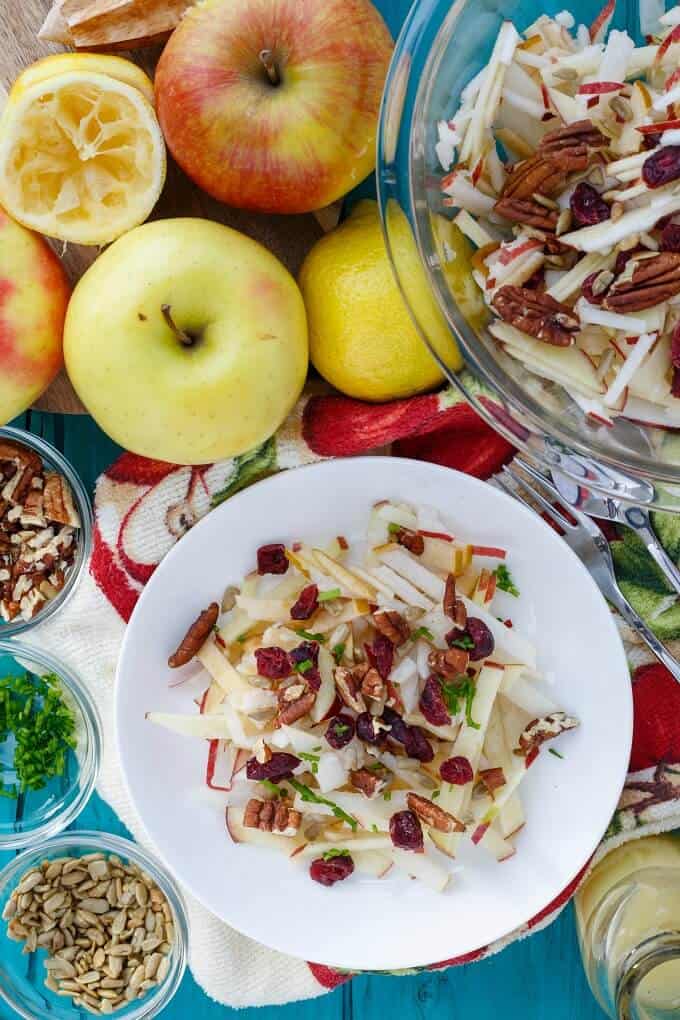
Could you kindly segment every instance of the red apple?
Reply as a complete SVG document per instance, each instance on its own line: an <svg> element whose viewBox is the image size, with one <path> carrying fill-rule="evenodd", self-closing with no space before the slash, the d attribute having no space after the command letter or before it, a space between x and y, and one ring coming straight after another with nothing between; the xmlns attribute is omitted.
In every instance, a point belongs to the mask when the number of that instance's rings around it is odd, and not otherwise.
<svg viewBox="0 0 680 1020"><path fill-rule="evenodd" d="M159 62L155 78L158 115L169 147L178 163L199 186L217 199L234 206L273 213L300 213L322 208L348 192L374 169L376 130L382 91L392 50L391 36L377 9L367 0L204 0L189 11L172 36Z"/></svg>
<svg viewBox="0 0 680 1020"><path fill-rule="evenodd" d="M63 327L70 291L68 280L59 260L43 238L17 223L0 208L0 425L6 423L29 407L49 385L63 365Z"/></svg>

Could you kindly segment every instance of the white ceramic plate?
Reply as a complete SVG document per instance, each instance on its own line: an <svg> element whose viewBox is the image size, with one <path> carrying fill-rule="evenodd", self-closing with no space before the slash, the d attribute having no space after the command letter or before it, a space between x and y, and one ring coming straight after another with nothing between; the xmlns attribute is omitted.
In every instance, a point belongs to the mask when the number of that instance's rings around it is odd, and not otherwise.
<svg viewBox="0 0 680 1020"><path fill-rule="evenodd" d="M327 462L279 474L231 498L190 531L162 562L144 591L127 630L117 675L116 716L120 756L130 793L150 835L169 869L208 909L241 932L272 948L317 962L348 968L396 969L442 961L485 946L526 922L564 889L591 855L611 818L624 780L632 735L632 696L624 652L605 602L582 565L553 530L514 500L472 477L426 463L392 458L360 458ZM232 843L224 827L223 796L204 787L206 744L165 731L145 721L146 711L190 712L195 691L168 687L167 657L196 614L253 567L257 546L271 541L324 540L341 533L351 539L363 536L370 506L383 497L436 506L458 534L508 549L508 564L523 596L513 605L515 625L538 643L540 667L553 678L555 702L581 720L581 727L560 740L564 761L544 751L522 787L527 819L512 860L499 864L481 848L465 845L455 866L464 865L445 894L435 894L416 881L390 874L382 881L358 876L329 890L310 880L305 869L270 851Z"/></svg>

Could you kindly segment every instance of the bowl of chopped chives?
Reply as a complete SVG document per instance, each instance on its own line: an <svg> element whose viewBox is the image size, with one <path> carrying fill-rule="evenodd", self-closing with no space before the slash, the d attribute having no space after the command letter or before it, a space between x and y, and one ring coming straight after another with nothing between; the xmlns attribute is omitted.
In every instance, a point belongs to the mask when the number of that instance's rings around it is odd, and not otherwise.
<svg viewBox="0 0 680 1020"><path fill-rule="evenodd" d="M13 640L0 642L0 850L20 849L57 834L74 821L87 802L94 788L101 761L102 730L98 712L88 692L76 675L62 663L42 650Z"/></svg>

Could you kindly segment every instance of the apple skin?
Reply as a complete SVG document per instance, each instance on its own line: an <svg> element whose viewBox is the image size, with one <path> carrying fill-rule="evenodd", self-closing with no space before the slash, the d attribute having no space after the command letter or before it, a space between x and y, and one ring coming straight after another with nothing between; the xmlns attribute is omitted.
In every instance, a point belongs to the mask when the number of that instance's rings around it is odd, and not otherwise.
<svg viewBox="0 0 680 1020"><path fill-rule="evenodd" d="M188 11L162 53L155 77L157 112L168 146L181 167L205 192L232 206L272 213L302 213L326 207L360 183L375 168L376 132L381 96L392 51L392 38L380 14L368 0L205 0ZM268 49L281 73L281 84L273 86L258 55Z"/></svg>
<svg viewBox="0 0 680 1020"><path fill-rule="evenodd" d="M14 221L0 207L0 425L8 422L28 408L50 384L63 366L62 342L64 321L70 294L70 285L60 261L44 239Z"/></svg>
<svg viewBox="0 0 680 1020"><path fill-rule="evenodd" d="M64 351L69 377L81 400L104 431L119 444L140 455L179 464L204 464L248 452L273 434L295 404L305 381L308 364L307 322L300 289L283 265L260 244L228 227L201 218L160 220L133 229L103 252L78 283L69 306L64 333ZM184 346L173 333L161 310L167 304L177 328L200 337L193 346Z"/></svg>

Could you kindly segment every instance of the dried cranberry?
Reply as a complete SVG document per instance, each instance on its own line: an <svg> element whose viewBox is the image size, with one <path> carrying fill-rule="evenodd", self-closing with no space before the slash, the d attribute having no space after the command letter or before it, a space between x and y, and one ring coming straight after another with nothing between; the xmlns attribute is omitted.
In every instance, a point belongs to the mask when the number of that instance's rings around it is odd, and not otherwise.
<svg viewBox="0 0 680 1020"><path fill-rule="evenodd" d="M289 562L286 556L284 544L277 544L263 545L258 549L257 554L258 574L262 575L269 574L285 574L289 566Z"/></svg>
<svg viewBox="0 0 680 1020"><path fill-rule="evenodd" d="M348 853L326 860L322 857L314 860L310 867L310 875L313 880L328 887L349 877L354 872L354 862Z"/></svg>
<svg viewBox="0 0 680 1020"><path fill-rule="evenodd" d="M314 641L304 641L289 653L290 664L293 668L303 662L308 660L312 662L314 666L318 666L319 644Z"/></svg>
<svg viewBox="0 0 680 1020"><path fill-rule="evenodd" d="M623 272L630 258L638 249L636 248L619 252L616 259L613 270L616 277Z"/></svg>
<svg viewBox="0 0 680 1020"><path fill-rule="evenodd" d="M602 303L606 296L606 289L597 295L594 294L592 289L595 278L600 275L601 270L597 270L586 277L582 285L582 293L587 302L594 305L598 305Z"/></svg>
<svg viewBox="0 0 680 1020"><path fill-rule="evenodd" d="M485 623L478 618L472 617L468 617L466 625L466 631L474 643L474 647L469 652L471 661L477 661L485 658L493 653L495 646L493 635Z"/></svg>
<svg viewBox="0 0 680 1020"><path fill-rule="evenodd" d="M274 752L269 761L264 763L258 762L255 757L250 758L246 764L246 775L249 780L261 781L266 779L274 782L289 778L294 770L300 763L300 759L294 755L283 752Z"/></svg>
<svg viewBox="0 0 680 1020"><path fill-rule="evenodd" d="M396 813L390 818L389 829L392 842L395 847L416 852L423 852L424 848L423 832L418 817L411 811L405 810Z"/></svg>
<svg viewBox="0 0 680 1020"><path fill-rule="evenodd" d="M366 646L367 655L372 666L376 668L383 680L387 679L392 669L394 654L394 645L385 635L379 632L375 637L371 647Z"/></svg>
<svg viewBox="0 0 680 1020"><path fill-rule="evenodd" d="M609 206L593 186L585 182L581 182L576 187L570 199L570 206L575 221L578 226L594 225L610 218L611 211Z"/></svg>
<svg viewBox="0 0 680 1020"><path fill-rule="evenodd" d="M645 132L643 135L643 147L646 149L654 149L659 145L661 138L661 132L650 132L652 133Z"/></svg>
<svg viewBox="0 0 680 1020"><path fill-rule="evenodd" d="M662 231L660 245L662 251L680 252L680 224L669 222L664 227Z"/></svg>
<svg viewBox="0 0 680 1020"><path fill-rule="evenodd" d="M319 643L312 641L304 641L289 653L289 659L292 670L306 662L311 662L312 665L303 670L296 669L303 676L309 687L313 690L318 691L321 685L321 679L318 667Z"/></svg>
<svg viewBox="0 0 680 1020"><path fill-rule="evenodd" d="M443 780L453 785L465 785L473 780L474 776L470 761L466 757L460 756L456 756L446 760L441 763L439 770L440 775Z"/></svg>
<svg viewBox="0 0 680 1020"><path fill-rule="evenodd" d="M451 717L447 709L443 696L441 683L437 675L432 675L427 679L420 698L419 705L420 710L425 719L434 726L445 726L451 723Z"/></svg>
<svg viewBox="0 0 680 1020"><path fill-rule="evenodd" d="M279 679L284 678L290 675L292 671L289 657L287 652L276 646L255 649L255 656L259 675L271 679Z"/></svg>
<svg viewBox="0 0 680 1020"><path fill-rule="evenodd" d="M343 714L339 714L330 720L328 727L325 734L325 738L331 747L338 750L346 746L353 738L355 731L355 723L353 717Z"/></svg>
<svg viewBox="0 0 680 1020"><path fill-rule="evenodd" d="M390 727L389 736L400 743L405 744L408 737L409 727L398 713L389 707L385 707L381 718L384 723Z"/></svg>
<svg viewBox="0 0 680 1020"><path fill-rule="evenodd" d="M671 340L671 362L673 367L671 392L674 397L680 397L680 323L675 328Z"/></svg>
<svg viewBox="0 0 680 1020"><path fill-rule="evenodd" d="M379 729L377 733L374 731L373 718L369 712L363 712L357 717L356 724L356 733L360 740L373 745L383 746L386 742L387 738L387 730Z"/></svg>
<svg viewBox="0 0 680 1020"><path fill-rule="evenodd" d="M409 726L404 746L408 756L417 760L423 763L427 763L433 760L434 754L432 747L421 729L415 726Z"/></svg>
<svg viewBox="0 0 680 1020"><path fill-rule="evenodd" d="M291 618L295 620L308 620L318 608L318 588L315 583L304 588L300 594L296 602L291 609Z"/></svg>
<svg viewBox="0 0 680 1020"><path fill-rule="evenodd" d="M650 188L656 188L680 178L680 146L665 146L647 158L643 164L641 176L645 184Z"/></svg>

